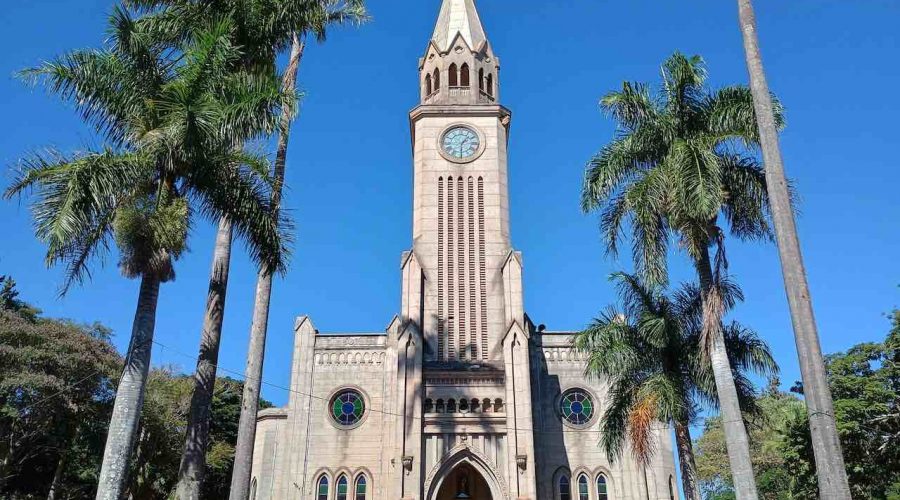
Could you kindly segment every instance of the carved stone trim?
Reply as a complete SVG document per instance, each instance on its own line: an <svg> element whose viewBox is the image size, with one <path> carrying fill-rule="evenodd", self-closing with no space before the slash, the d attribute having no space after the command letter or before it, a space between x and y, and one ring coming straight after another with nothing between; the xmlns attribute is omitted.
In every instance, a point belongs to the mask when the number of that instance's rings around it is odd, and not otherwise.
<svg viewBox="0 0 900 500"><path fill-rule="evenodd" d="M493 482L501 494L501 498L497 498L493 500L505 500L510 498L507 486L495 463L470 446L468 440L464 440L452 448L442 457L428 473L424 485L425 500L435 500L438 491L432 492L433 484L439 478L440 473L449 473L458 465L464 462L473 466L482 474L483 478L489 485Z"/></svg>
<svg viewBox="0 0 900 500"><path fill-rule="evenodd" d="M377 350L333 350L324 352L317 352L314 356L314 363L317 365L381 365L384 361L386 357L386 352Z"/></svg>
<svg viewBox="0 0 900 500"><path fill-rule="evenodd" d="M571 347L544 347L543 352L543 358L548 364L561 363L584 363L588 357L587 353L580 352Z"/></svg>

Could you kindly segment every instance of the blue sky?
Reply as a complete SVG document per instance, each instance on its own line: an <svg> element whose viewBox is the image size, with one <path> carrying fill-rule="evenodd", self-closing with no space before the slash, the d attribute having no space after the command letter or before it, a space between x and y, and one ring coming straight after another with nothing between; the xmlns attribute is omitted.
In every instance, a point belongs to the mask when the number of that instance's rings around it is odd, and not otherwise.
<svg viewBox="0 0 900 500"><path fill-rule="evenodd" d="M580 214L578 201L583 165L613 134L613 123L598 111L597 98L627 80L658 81L658 64L675 50L706 57L713 86L747 82L734 1L480 0L481 17L502 64L502 100L513 112L510 160L512 234L515 247L524 252L526 307L532 318L554 330L578 329L615 298L605 276L631 265L627 254L615 260L604 257L594 217ZM291 272L276 283L270 326L263 396L281 405L289 379L293 318L308 313L322 332L382 332L399 306L399 256L411 243L411 156L407 113L417 102L417 65L436 18L439 0L370 3L374 21L361 28L334 30L326 44L308 48L299 82L307 94L290 144L287 203L300 229ZM756 0L769 84L786 105L789 125L782 138L786 166L802 197L799 225L824 349L832 353L859 342L882 340L889 325L883 314L900 304L900 251L897 148L900 76L899 4L894 0ZM9 2L0 23L0 103L4 125L0 140L4 187L18 157L44 145L72 151L98 142L70 107L13 79L13 72L73 48L99 45L110 0L46 0L39 2ZM92 282L59 300L56 295L63 273L43 266L44 247L34 238L24 203L0 201L0 274L13 274L25 298L51 315L112 326L120 350L127 344L138 285L119 276L113 256L96 265ZM731 270L748 295L734 316L755 328L771 345L781 366L786 387L800 377L775 246L728 241ZM204 223L192 234L191 253L178 264L178 280L163 287L158 311L157 340L170 349L154 348L153 362L192 371L199 338L213 239L213 227ZM234 257L220 364L225 368L243 372L256 272L241 250ZM672 257L675 281L691 277L683 256Z"/></svg>

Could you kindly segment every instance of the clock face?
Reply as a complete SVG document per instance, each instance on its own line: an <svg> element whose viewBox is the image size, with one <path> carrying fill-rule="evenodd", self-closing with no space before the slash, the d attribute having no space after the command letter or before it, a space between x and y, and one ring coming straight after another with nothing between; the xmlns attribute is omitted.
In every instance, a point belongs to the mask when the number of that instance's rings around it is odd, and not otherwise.
<svg viewBox="0 0 900 500"><path fill-rule="evenodd" d="M451 129L444 134L442 141L442 147L445 153L455 158L464 159L474 156L480 147L480 140L478 134L467 127L459 126Z"/></svg>

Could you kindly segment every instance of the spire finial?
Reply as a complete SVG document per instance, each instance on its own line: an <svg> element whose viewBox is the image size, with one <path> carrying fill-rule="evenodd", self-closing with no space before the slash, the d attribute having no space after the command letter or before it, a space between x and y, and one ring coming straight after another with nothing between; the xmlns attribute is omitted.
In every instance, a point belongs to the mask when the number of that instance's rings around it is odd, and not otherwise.
<svg viewBox="0 0 900 500"><path fill-rule="evenodd" d="M473 0L443 0L438 19L432 39L440 51L448 50L455 37L460 34L472 50L478 50L487 39L486 35Z"/></svg>

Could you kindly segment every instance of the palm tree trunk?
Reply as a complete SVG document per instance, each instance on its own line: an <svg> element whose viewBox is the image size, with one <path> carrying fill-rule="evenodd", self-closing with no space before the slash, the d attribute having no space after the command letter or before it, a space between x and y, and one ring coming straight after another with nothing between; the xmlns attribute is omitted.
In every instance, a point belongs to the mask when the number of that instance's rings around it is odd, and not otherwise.
<svg viewBox="0 0 900 500"><path fill-rule="evenodd" d="M683 489L685 494L686 500L701 500L702 497L700 493L697 475L697 469L688 421L674 421L675 434L682 477Z"/></svg>
<svg viewBox="0 0 900 500"><path fill-rule="evenodd" d="M740 22L764 161L768 192L779 251L785 287L789 303L807 405L820 494L822 499L850 499L850 491L839 438L834 417L833 402L823 359L803 261L783 165L770 94L763 66L758 40L755 16L751 0L738 0Z"/></svg>
<svg viewBox="0 0 900 500"><path fill-rule="evenodd" d="M229 500L246 500L249 494L259 398L264 360L268 320L273 278L273 274L267 266L263 265L259 272L257 284L242 399L241 411ZM277 211L280 207L285 174L286 160L291 121L290 116L286 113L281 116L279 143L276 156L274 176L275 186L272 195L273 209ZM287 92L295 93L297 76L305 44L294 34L289 64L284 74L283 89Z"/></svg>
<svg viewBox="0 0 900 500"><path fill-rule="evenodd" d="M117 388L116 396L108 431L98 484L96 500L120 500L125 483L141 412L149 370L159 291L161 281L157 275L146 272L142 278L131 339L126 358L125 366Z"/></svg>
<svg viewBox="0 0 900 500"><path fill-rule="evenodd" d="M223 217L220 221L215 245L202 335L195 377L195 385L192 396L185 440L185 447L180 466L177 496L178 500L195 500L199 499L209 438L212 399L214 391L229 274L233 229L231 221Z"/></svg>
<svg viewBox="0 0 900 500"><path fill-rule="evenodd" d="M737 500L757 500L757 492L750 454L749 439L743 419L729 358L728 358L721 325L722 319L721 299L716 291L708 248L704 248L699 259L695 264L698 272L701 289L701 299L703 303L703 319L705 336L708 342L708 353L712 367L726 439L726 443Z"/></svg>

